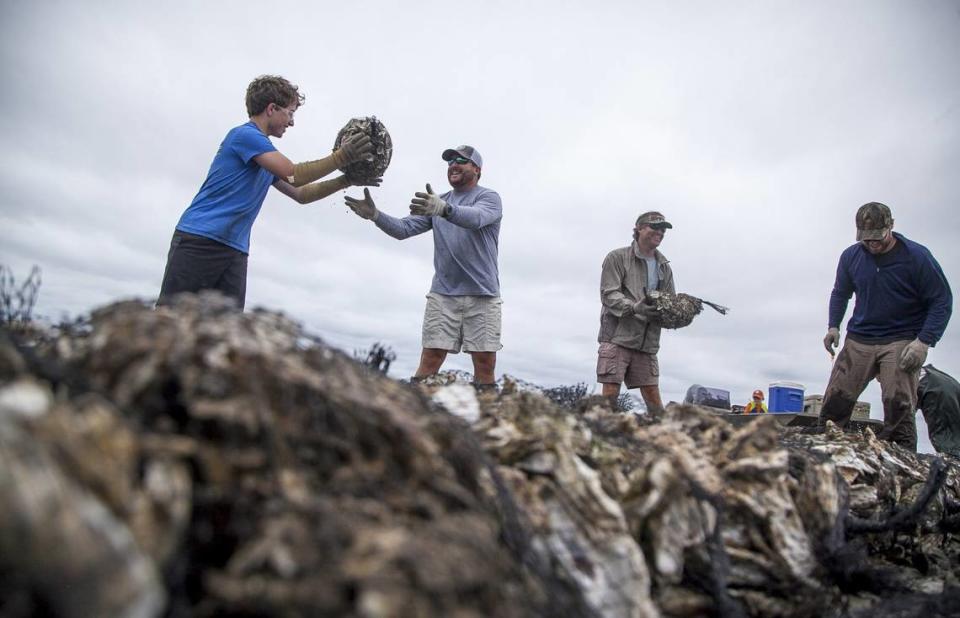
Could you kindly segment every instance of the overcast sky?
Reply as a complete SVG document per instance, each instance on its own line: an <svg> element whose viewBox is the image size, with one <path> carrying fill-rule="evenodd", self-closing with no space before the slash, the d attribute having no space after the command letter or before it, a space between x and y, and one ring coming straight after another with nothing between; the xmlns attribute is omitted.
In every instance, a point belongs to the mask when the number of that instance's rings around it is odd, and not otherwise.
<svg viewBox="0 0 960 618"><path fill-rule="evenodd" d="M394 141L394 159L374 197L382 211L400 216L423 184L447 187L441 150L467 142L484 156L483 185L499 191L504 204L499 257L505 324L496 375L507 373L548 386L595 381L600 265L609 250L629 244L633 221L641 211L660 209L674 225L660 247L673 265L678 289L733 308L726 317L707 309L686 329L664 332L660 357L664 399L680 401L691 383L728 389L735 403L746 404L752 390L780 380L802 383L806 394L822 393L832 365L821 344L838 256L855 239L854 212L868 200L890 205L898 231L930 248L955 288L960 269L957 211L960 199L960 4L959 0L779 2L500 1L496 2L65 2L0 0L0 48L2 52L0 199L0 258L22 281L35 263L44 271L37 313L55 320L125 297L156 298L174 225L196 193L227 130L246 121L244 89L258 74L281 74L299 86L307 101L277 148L296 162L328 155L337 132L351 117L377 115ZM409 377L419 358L422 311L432 274L431 234L397 242L345 208L342 193L304 207L271 190L252 232L247 305L283 311L329 342L348 351L383 341L399 353L390 375ZM960 378L960 319L955 318L928 360ZM881 419L880 388L875 381L862 397ZM471 368L468 355L450 356L446 368ZM921 450L930 450L921 422Z"/></svg>

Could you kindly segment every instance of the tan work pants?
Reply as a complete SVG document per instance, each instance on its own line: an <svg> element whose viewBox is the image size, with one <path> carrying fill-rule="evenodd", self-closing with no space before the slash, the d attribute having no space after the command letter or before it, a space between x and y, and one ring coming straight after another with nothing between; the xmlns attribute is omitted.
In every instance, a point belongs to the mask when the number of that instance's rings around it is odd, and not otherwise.
<svg viewBox="0 0 960 618"><path fill-rule="evenodd" d="M899 369L898 364L901 352L910 340L869 346L847 338L843 347L836 358L826 390L820 414L820 423L831 420L843 427L851 418L857 399L872 379L878 378L881 386L881 393L884 412L884 425L878 437L898 444L909 450L916 451L917 441L916 423L917 393L919 371L907 373Z"/></svg>

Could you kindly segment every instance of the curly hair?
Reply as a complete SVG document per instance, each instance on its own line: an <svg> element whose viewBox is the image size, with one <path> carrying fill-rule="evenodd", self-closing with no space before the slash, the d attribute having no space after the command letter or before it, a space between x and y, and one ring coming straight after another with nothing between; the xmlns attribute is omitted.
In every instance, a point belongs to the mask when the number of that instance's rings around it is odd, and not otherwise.
<svg viewBox="0 0 960 618"><path fill-rule="evenodd" d="M262 75L253 80L249 85L246 92L246 107L249 116L254 116L263 112L271 102L283 107L287 107L295 103L298 107L304 105L305 97L298 92L298 87L282 77L271 75Z"/></svg>

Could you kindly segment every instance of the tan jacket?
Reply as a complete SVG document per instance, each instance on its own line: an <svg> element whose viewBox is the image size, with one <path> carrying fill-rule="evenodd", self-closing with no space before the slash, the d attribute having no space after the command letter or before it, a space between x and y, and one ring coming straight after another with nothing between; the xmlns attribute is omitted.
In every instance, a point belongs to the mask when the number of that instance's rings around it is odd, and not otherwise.
<svg viewBox="0 0 960 618"><path fill-rule="evenodd" d="M647 268L645 259L640 255L638 246L635 241L629 246L613 250L606 256L602 267L600 291L602 307L600 320L601 324L598 339L599 343L610 342L628 348L652 354L659 350L661 327L633 313L633 303L645 299L645 288L647 284ZM659 271L659 290L675 293L673 273L668 261L662 253L655 251L655 257Z"/></svg>

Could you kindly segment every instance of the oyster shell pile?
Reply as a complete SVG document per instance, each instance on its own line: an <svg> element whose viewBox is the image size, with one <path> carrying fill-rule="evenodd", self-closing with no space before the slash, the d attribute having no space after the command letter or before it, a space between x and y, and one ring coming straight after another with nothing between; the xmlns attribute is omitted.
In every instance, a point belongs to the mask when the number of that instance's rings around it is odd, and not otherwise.
<svg viewBox="0 0 960 618"><path fill-rule="evenodd" d="M104 307L76 329L29 335L0 332L0 614L76 616L542 616L677 617L722 616L947 616L960 604L960 471L955 458L918 455L864 433L785 428L765 414L738 428L696 406L670 404L656 418L612 411L608 400L588 397L564 407L516 380L504 380L502 390L475 392L456 376L439 376L414 387L388 378L320 342L284 316L261 310L241 314L224 298L203 293L155 310L145 303L127 302Z"/></svg>

